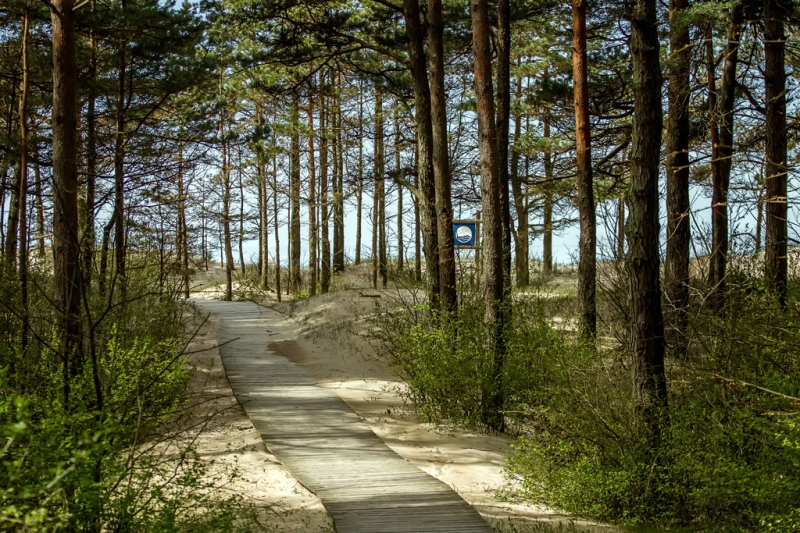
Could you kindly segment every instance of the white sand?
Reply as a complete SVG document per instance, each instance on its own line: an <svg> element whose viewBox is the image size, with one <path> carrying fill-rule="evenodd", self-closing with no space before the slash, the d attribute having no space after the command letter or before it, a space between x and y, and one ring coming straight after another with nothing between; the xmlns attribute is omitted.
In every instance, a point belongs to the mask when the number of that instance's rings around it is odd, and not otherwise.
<svg viewBox="0 0 800 533"><path fill-rule="evenodd" d="M218 324L212 316L201 329L188 349L190 361L196 368L192 384L193 415L198 419L213 415L205 429L196 439L196 449L202 458L212 461L206 476L221 486L221 493L236 493L243 497L244 501L257 507L262 521L268 531L321 533L334 531L333 521L317 496L306 488L270 453L256 430L234 396L224 370L217 345ZM235 470L239 474L230 476Z"/></svg>
<svg viewBox="0 0 800 533"><path fill-rule="evenodd" d="M383 441L397 453L421 469L449 485L499 530L524 531L526 523L547 522L555 525L572 521L582 530L601 530L605 532L615 528L574 519L542 506L509 501L503 496L513 481L506 478L504 467L512 440L505 436L479 434L452 428L437 428L421 419L403 400L399 392L405 386L389 367L388 361L381 359L365 337L369 326L365 317L376 310L423 299L422 293L402 289L370 290L366 273L367 265L363 264L336 280L338 291L312 298L275 303L275 293L262 293L260 300L282 313L292 329L269 347L277 353L306 368L320 385L333 389ZM314 527L325 527L318 504L307 491L293 500L285 495L285 489L298 483L261 446L251 462L238 462L243 471L251 463L256 471L248 474L256 487L273 486L274 495L288 508L289 518L313 521ZM241 422L251 440L243 441L255 445L258 436L250 423ZM210 288L194 297L216 298L220 293ZM275 468L263 468L267 457ZM269 499L267 489L257 497ZM276 487L275 483L281 484L283 492ZM308 518L298 519L308 513Z"/></svg>
<svg viewBox="0 0 800 533"><path fill-rule="evenodd" d="M504 467L512 439L505 436L479 434L452 428L437 428L425 422L405 404L399 392L405 386L391 370L387 361L381 359L364 336L369 326L364 317L381 306L397 305L401 299L407 301L415 296L406 291L353 289L331 293L304 300L275 305L295 327L293 333L294 340L285 340L270 344L270 348L310 371L320 385L333 389L373 430L394 451L421 469L451 486L458 494L477 509L489 522L497 526L510 525L518 527L535 522L544 521L554 523L571 521L570 517L558 514L543 506L507 501L501 494L506 494L509 482L504 473ZM595 529L598 525L576 521L584 529ZM377 299L366 295L381 295Z"/></svg>

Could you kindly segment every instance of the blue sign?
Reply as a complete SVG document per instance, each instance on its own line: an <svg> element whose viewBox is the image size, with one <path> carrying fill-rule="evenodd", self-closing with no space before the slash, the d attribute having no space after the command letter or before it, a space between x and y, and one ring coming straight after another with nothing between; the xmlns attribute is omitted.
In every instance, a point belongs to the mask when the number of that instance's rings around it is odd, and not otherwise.
<svg viewBox="0 0 800 533"><path fill-rule="evenodd" d="M476 223L453 223L453 232L454 244L456 248L461 247L472 247L476 246Z"/></svg>

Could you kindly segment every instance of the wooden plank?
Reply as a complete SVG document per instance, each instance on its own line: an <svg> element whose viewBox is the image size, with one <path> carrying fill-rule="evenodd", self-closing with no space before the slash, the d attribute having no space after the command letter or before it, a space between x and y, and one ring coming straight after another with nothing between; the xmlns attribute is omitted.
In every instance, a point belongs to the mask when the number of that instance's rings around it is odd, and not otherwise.
<svg viewBox="0 0 800 533"><path fill-rule="evenodd" d="M315 491L334 519L338 533L435 533L440 532L487 533L493 531L479 514L448 486L412 465L387 447L335 392L319 386L306 370L267 349L269 342L288 339L290 328L279 313L252 303L195 300L196 304L220 317L220 352L234 392L268 447L304 485Z"/></svg>

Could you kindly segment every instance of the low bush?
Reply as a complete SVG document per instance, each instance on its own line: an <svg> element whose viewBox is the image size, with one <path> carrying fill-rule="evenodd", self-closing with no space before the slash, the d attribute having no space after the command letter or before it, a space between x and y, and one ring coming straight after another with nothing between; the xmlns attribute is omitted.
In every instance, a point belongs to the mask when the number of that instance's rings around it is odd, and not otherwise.
<svg viewBox="0 0 800 533"><path fill-rule="evenodd" d="M30 308L31 340L24 350L20 343L20 317L10 305L0 311L0 531L114 531L119 532L252 531L256 524L255 512L235 498L216 497L216 487L203 480L206 464L192 452L191 444L174 422L185 405L190 371L183 356L185 306L161 287L152 285L155 277L144 268L130 272L124 300L92 293L83 314L83 353L74 355L73 374L65 379L62 362L51 346L57 346L56 317L47 297L50 280L47 272L34 272ZM14 303L18 297L14 277L0 277L3 302Z"/></svg>
<svg viewBox="0 0 800 533"><path fill-rule="evenodd" d="M437 423L451 422L474 428L483 428L483 414L487 411L493 380L494 357L485 347L487 331L483 324L483 309L477 299L463 304L458 314L440 322L434 322L423 306L409 307L385 311L372 318L379 346L390 358L396 371L408 384L407 397L425 417ZM533 397L540 388L540 381L550 379L545 370L554 366L566 347L562 339L549 325L539 304L530 300L513 312L504 337L508 349L501 376L506 414L513 421L516 415L527 416L527 407L538 400Z"/></svg>
<svg viewBox="0 0 800 533"><path fill-rule="evenodd" d="M518 436L507 466L520 482L519 491L526 498L586 517L626 523L710 530L800 532L800 366L796 348L800 343L797 310L784 311L771 305L757 290L731 290L729 307L723 314L697 311L693 314L693 333L689 358L668 360L669 411L662 420L662 432L656 440L635 422L630 357L623 346L601 346L597 352L583 348L568 326L557 330L554 325L569 323L568 306L559 306L548 299L514 302L504 340L508 349L503 368L504 412L508 428ZM489 333L483 323L481 301L465 297L458 314L447 321L433 321L424 309L405 308L385 313L376 318L382 345L407 383L409 398L420 412L432 420L480 428L492 374L492 358L483 341ZM553 320L553 311L560 313L558 322Z"/></svg>

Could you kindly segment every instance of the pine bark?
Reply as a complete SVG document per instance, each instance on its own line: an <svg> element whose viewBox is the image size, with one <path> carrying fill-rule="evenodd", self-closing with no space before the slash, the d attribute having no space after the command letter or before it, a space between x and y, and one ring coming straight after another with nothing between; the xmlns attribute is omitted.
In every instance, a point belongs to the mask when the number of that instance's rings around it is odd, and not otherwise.
<svg viewBox="0 0 800 533"><path fill-rule="evenodd" d="M322 294L326 294L329 289L330 277L330 260L329 219L330 215L329 211L328 194L329 190L328 179L328 136L326 108L326 99L323 92L320 98L320 192L321 214L321 273L320 286ZM321 85L324 87L324 74L323 81Z"/></svg>
<svg viewBox="0 0 800 533"><path fill-rule="evenodd" d="M626 268L629 286L630 309L631 345L633 356L633 375L637 418L648 435L656 442L665 422L667 395L664 361L664 331L661 298L659 259L659 218L658 183L662 128L661 87L662 82L655 0L635 0L630 9L631 33L629 42L633 71L634 113L632 123L631 162L630 166L631 180L627 196L629 214L626 229L626 234L629 248L626 258Z"/></svg>
<svg viewBox="0 0 800 533"><path fill-rule="evenodd" d="M477 105L479 150L480 154L481 186L483 217L483 253L484 319L489 329L488 348L494 359L491 382L484 392L484 404L483 423L491 430L502 431L504 427L502 410L503 402L502 366L504 355L502 312L504 294L503 265L503 223L501 209L501 191L499 159L492 78L490 35L491 28L488 11L487 0L470 0L471 11L474 55L475 90Z"/></svg>
<svg viewBox="0 0 800 533"><path fill-rule="evenodd" d="M51 10L53 67L52 143L54 212L53 217L54 299L58 313L59 349L63 370L64 404L67 410L70 404L70 380L80 370L81 352L80 301L80 246L78 238L78 180L76 154L77 150L76 104L77 74L75 47L75 17L73 0L53 0Z"/></svg>
<svg viewBox="0 0 800 533"><path fill-rule="evenodd" d="M359 121L358 162L357 203L356 236L355 255L355 264L359 265L361 261L362 229L363 190L364 175L363 142L364 137L363 133L363 84L359 82L359 100L358 123Z"/></svg>
<svg viewBox="0 0 800 533"><path fill-rule="evenodd" d="M188 299L190 296L189 261L188 238L188 231L186 215L186 205L187 191L185 191L184 178L183 143L179 145L177 186L178 194L177 208L178 208L177 219L177 237L178 244L177 248L178 260L182 268L182 278L184 297Z"/></svg>
<svg viewBox="0 0 800 533"><path fill-rule="evenodd" d="M714 51L712 26L709 22L704 29L708 100L709 119L708 123L711 145L711 161L710 165L712 189L712 224L715 222L718 202L721 195L719 189L721 183L720 172L718 115L715 56ZM716 279L714 268L716 260L712 259L709 263L709 283L712 288L712 294L719 289L715 286L722 280ZM710 256L715 254L714 247L710 251ZM714 232L712 228L712 236Z"/></svg>
<svg viewBox="0 0 800 533"><path fill-rule="evenodd" d="M377 177L374 177L373 184L373 205L371 217L372 227L371 254L371 274L372 288L377 290L378 286L379 256L379 247L378 242L379 232L379 206L380 202L378 192ZM374 143L375 148L378 143Z"/></svg>
<svg viewBox="0 0 800 533"><path fill-rule="evenodd" d="M43 191L40 167L37 156L37 160L34 164L35 187L36 201L37 227L37 250L39 258L43 260L46 256L45 247L45 232ZM38 150L35 146L34 151L38 154Z"/></svg>
<svg viewBox="0 0 800 533"><path fill-rule="evenodd" d="M220 127L220 132L222 140L222 169L223 191L222 235L223 239L222 245L224 253L224 258L226 274L226 286L225 301L232 301L233 292L232 285L233 270L235 270L232 247L232 240L230 224L231 218L230 208L231 200L230 155L230 151L227 140L225 139L224 118L221 116Z"/></svg>
<svg viewBox="0 0 800 533"><path fill-rule="evenodd" d="M441 308L444 313L455 312L457 305L455 255L452 225L453 215L451 194L452 180L449 162L447 130L446 98L444 83L444 57L442 0L428 0L428 42L430 73L431 119L433 170L435 186L437 231L439 258L439 273Z"/></svg>
<svg viewBox="0 0 800 533"><path fill-rule="evenodd" d="M587 57L586 42L586 0L573 0L572 6L573 22L573 81L576 130L577 180L580 227L578 298L581 308L581 336L585 341L593 342L596 335L597 312L596 307L596 219L592 173L590 121L589 112Z"/></svg>
<svg viewBox="0 0 800 533"><path fill-rule="evenodd" d="M29 143L28 124L29 76L29 47L28 42L30 14L26 6L23 18L23 26L21 44L22 71L21 92L19 107L20 135L20 175L18 195L19 199L19 242L18 275L20 286L20 296L22 325L21 338L21 349L23 356L27 349L29 334L29 319L28 315L29 307L28 282L28 227L27 212L28 168Z"/></svg>
<svg viewBox="0 0 800 533"><path fill-rule="evenodd" d="M90 53L88 74L89 78L89 91L87 104L86 127L86 197L82 243L82 270L86 286L90 288L93 272L93 261L95 242L95 218L94 209L95 205L97 166L97 137L96 102L94 85L97 77L97 38L93 27L89 31L89 43ZM92 1L92 8L94 11L94 1Z"/></svg>
<svg viewBox="0 0 800 533"><path fill-rule="evenodd" d="M273 154L272 163L273 163L272 182L273 210L274 220L273 220L275 244L275 277L276 297L278 302L281 302L282 297L281 292L281 273L280 250L279 226L278 219L279 216L278 203L277 154Z"/></svg>
<svg viewBox="0 0 800 533"><path fill-rule="evenodd" d="M504 299L509 299L511 290L511 237L512 233L510 209L509 142L510 112L510 53L511 47L510 4L509 0L498 0L497 9L497 72L496 76L497 92L496 126L497 130L499 176L500 190L500 206L502 226L502 269L504 292ZM500 312L506 312L504 307Z"/></svg>
<svg viewBox="0 0 800 533"><path fill-rule="evenodd" d="M720 309L724 306L727 257L729 249L728 195L732 165L734 124L734 106L739 43L744 16L743 4L739 2L733 6L726 47L722 81L719 93L718 129L719 135L717 174L718 182L713 183L712 196L712 241L710 263L710 283L712 290L710 301L715 308Z"/></svg>
<svg viewBox="0 0 800 533"><path fill-rule="evenodd" d="M7 228L4 223L6 220L6 214L5 210L6 204L6 193L8 189L12 192L16 188L12 185L9 189L7 176L9 171L13 173L13 169L10 165L6 165L0 175L2 179L2 183L0 183L0 242L2 246L3 253L6 254L7 236ZM7 124L6 137L11 138L15 122L14 119L14 111L16 104L17 82L15 71L11 78L11 93L9 101L8 112L6 123Z"/></svg>
<svg viewBox="0 0 800 533"><path fill-rule="evenodd" d="M402 272L404 268L404 242L403 229L404 225L403 220L403 186L397 181L397 228L396 232L397 236L397 268L398 272ZM394 148L395 162L395 170L400 178L401 168L401 157L402 145L398 113L397 110L394 114L395 144Z"/></svg>
<svg viewBox="0 0 800 533"><path fill-rule="evenodd" d="M291 122L292 134L291 132L290 151L291 167L290 172L291 206L290 214L291 218L290 225L290 273L291 279L290 284L292 293L296 295L300 292L301 286L301 255L300 192L301 181L300 172L300 148L299 117L298 113L299 105L299 93L294 92L292 100Z"/></svg>
<svg viewBox="0 0 800 533"><path fill-rule="evenodd" d="M238 167L237 171L238 177L239 199L239 217L238 246L241 275L245 277L246 271L246 266L243 247L245 236L244 226L245 218L245 200L243 174L241 159L241 149L238 150Z"/></svg>
<svg viewBox="0 0 800 533"><path fill-rule="evenodd" d="M127 42L121 41L119 50L116 107L114 166L114 210L113 215L115 219L114 230L115 259L116 267L116 277L119 281L120 288L124 292L126 288L126 257L124 207L125 203L124 192L125 132L125 99L126 77L126 56ZM122 5L123 13L126 8L126 2L123 0Z"/></svg>
<svg viewBox="0 0 800 533"><path fill-rule="evenodd" d="M689 163L689 113L691 45L688 21L684 19L689 4L688 0L670 0L670 51L668 100L669 106L666 147L667 151L666 169L667 173L667 234L665 270L665 287L667 318L671 345L675 354L685 358L687 346L688 311L689 297L690 208L689 187L690 168Z"/></svg>
<svg viewBox="0 0 800 533"><path fill-rule="evenodd" d="M784 18L789 7L780 0L765 0L764 17L765 83L766 117L766 228L765 251L765 290L782 307L786 308L787 288L787 177L788 173L787 158L786 97L785 50Z"/></svg>
<svg viewBox="0 0 800 533"><path fill-rule="evenodd" d="M18 243L19 220L20 214L20 199L19 194L21 178L21 171L18 161L14 166L14 177L9 204L9 209L6 232L5 251L6 266L11 272L16 270Z"/></svg>
<svg viewBox="0 0 800 533"><path fill-rule="evenodd" d="M336 92L334 96L335 105L334 118L335 124L334 128L335 138L334 151L335 157L333 162L335 166L334 179L334 255L333 259L334 267L334 272L339 273L344 270L344 198L343 175L344 171L343 158L344 146L342 142L342 119L341 96L342 85L341 80L341 74L339 74Z"/></svg>
<svg viewBox="0 0 800 533"><path fill-rule="evenodd" d="M261 287L265 290L269 288L269 220L268 213L269 197L267 191L266 160L263 148L259 147L257 151L257 171L259 188L260 206L260 248L259 252L260 258L260 281ZM258 128L260 132L264 132L264 122L263 109L258 105L256 111Z"/></svg>
<svg viewBox="0 0 800 533"><path fill-rule="evenodd" d="M414 95L417 144L417 163L418 187L422 196L420 203L420 218L423 240L429 304L432 310L438 308L441 289L439 266L439 252L435 186L433 164L433 137L431 115L431 98L425 59L424 43L425 37L420 21L420 12L418 0L403 0L404 15L408 40L408 52Z"/></svg>
<svg viewBox="0 0 800 533"><path fill-rule="evenodd" d="M316 177L315 158L314 137L315 133L314 118L314 105L312 92L310 92L308 99L308 166L309 170L308 195L309 229L309 296L316 296L317 276L317 232L316 209Z"/></svg>
<svg viewBox="0 0 800 533"><path fill-rule="evenodd" d="M412 199L414 204L414 280L418 283L422 281L421 264L421 226L419 200L416 195L412 195ZM418 180L415 175L415 187L419 188Z"/></svg>
<svg viewBox="0 0 800 533"><path fill-rule="evenodd" d="M512 149L510 165L510 179L513 196L514 207L517 219L517 229L514 234L515 242L515 259L516 287L525 288L530 284L529 265L529 217L527 200L523 191L523 180L519 173L519 152ZM521 116L518 111L514 117L514 141L518 140L521 135ZM521 103L522 99L522 77L517 75L516 100Z"/></svg>
<svg viewBox="0 0 800 533"><path fill-rule="evenodd" d="M385 162L384 124L383 95L380 89L376 87L375 96L375 155L374 159L377 212L378 254L378 272L382 288L387 288L387 253L386 230L386 207Z"/></svg>
<svg viewBox="0 0 800 533"><path fill-rule="evenodd" d="M553 250L552 246L553 238L553 224L552 220L553 214L554 195L549 189L551 183L553 178L553 164L551 150L546 147L544 153L544 164L545 178L546 184L544 194L543 221L543 274L548 277L553 271ZM543 135L547 143L551 136L550 115L546 113L543 122Z"/></svg>

